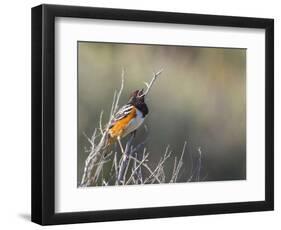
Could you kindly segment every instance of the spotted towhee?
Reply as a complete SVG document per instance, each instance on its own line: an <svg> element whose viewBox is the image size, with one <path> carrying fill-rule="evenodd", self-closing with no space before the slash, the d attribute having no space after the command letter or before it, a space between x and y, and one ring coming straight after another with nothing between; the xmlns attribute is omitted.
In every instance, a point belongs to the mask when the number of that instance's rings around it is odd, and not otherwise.
<svg viewBox="0 0 281 230"><path fill-rule="evenodd" d="M145 117L148 113L149 111L147 106L145 102L145 95L143 94L143 90L137 90L132 93L128 102L128 103L120 108L115 115L109 127L108 138L107 146L113 143L118 139L122 138L131 133L134 133L140 126L143 122Z"/></svg>

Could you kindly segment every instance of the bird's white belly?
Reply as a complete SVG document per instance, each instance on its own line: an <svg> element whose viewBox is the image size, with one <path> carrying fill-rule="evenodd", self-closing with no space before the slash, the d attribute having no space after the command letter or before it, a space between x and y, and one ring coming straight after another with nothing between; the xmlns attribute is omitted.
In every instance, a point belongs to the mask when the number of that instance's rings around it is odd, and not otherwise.
<svg viewBox="0 0 281 230"><path fill-rule="evenodd" d="M139 128L142 123L143 123L144 119L142 113L137 109L136 113L136 117L133 119L131 121L126 128L124 133L123 136L125 136Z"/></svg>

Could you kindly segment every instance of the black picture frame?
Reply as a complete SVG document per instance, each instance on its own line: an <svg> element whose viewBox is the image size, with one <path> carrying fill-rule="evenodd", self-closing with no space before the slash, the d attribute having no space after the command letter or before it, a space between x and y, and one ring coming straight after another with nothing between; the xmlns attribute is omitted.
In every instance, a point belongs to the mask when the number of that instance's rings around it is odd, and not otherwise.
<svg viewBox="0 0 281 230"><path fill-rule="evenodd" d="M32 206L31 213L33 222L43 225L78 223L135 219L186 216L213 214L245 212L273 210L274 206L274 20L270 19L192 14L118 9L85 7L54 5L40 5L32 8ZM265 136L265 201L195 205L131 209L62 213L55 213L55 107L55 29L55 17L62 17L119 20L145 22L203 25L249 28L260 28L265 29L265 84L266 96L265 115L266 119Z"/></svg>

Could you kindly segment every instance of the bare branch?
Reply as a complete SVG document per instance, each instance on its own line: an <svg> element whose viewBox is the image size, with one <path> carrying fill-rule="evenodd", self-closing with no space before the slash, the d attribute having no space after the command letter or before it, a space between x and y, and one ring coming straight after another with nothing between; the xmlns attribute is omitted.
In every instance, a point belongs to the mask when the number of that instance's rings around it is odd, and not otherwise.
<svg viewBox="0 0 281 230"><path fill-rule="evenodd" d="M117 111L120 97L123 91L124 83L125 71L126 70L122 69L121 80L121 86L117 95L115 105L113 110L113 114L112 114L113 116L116 112Z"/></svg>
<svg viewBox="0 0 281 230"><path fill-rule="evenodd" d="M120 167L118 174L118 178L117 179L119 185L122 181L124 183L126 171L128 164L130 155L132 154L132 150L131 145L134 137L132 134L131 136L127 142L126 145L125 150L123 149L122 144L120 140L121 139L118 139L120 147L121 150L123 155Z"/></svg>
<svg viewBox="0 0 281 230"><path fill-rule="evenodd" d="M101 135L104 135L102 124L103 112L104 111L101 111L100 116L99 123L99 127Z"/></svg>
<svg viewBox="0 0 281 230"><path fill-rule="evenodd" d="M126 185L130 183L133 178L134 175L137 171L147 159L149 155L148 153L138 164L134 170L132 171L131 175L128 180L127 179Z"/></svg>
<svg viewBox="0 0 281 230"><path fill-rule="evenodd" d="M185 140L184 144L180 159L179 160L178 164L175 171L174 172L171 179L170 183L175 182L177 181L178 175L183 164L183 156L185 152L187 142Z"/></svg>
<svg viewBox="0 0 281 230"><path fill-rule="evenodd" d="M143 83L147 86L145 87L147 87L145 92L141 95L140 94L140 98L142 96L147 96L152 86L156 80L160 75L163 71L163 69L159 70L158 72L154 73L154 75L152 79L149 84L146 82Z"/></svg>
<svg viewBox="0 0 281 230"><path fill-rule="evenodd" d="M201 170L202 158L202 154L200 146L198 149L199 157L198 162L197 177L197 181L201 180L200 179Z"/></svg>
<svg viewBox="0 0 281 230"><path fill-rule="evenodd" d="M148 165L143 163L142 166L144 166L144 168L145 168L149 171L150 175L151 176L152 176L156 179L158 183L162 183L161 182L154 174L155 174L150 168ZM139 163L141 162L137 159L131 156L129 157L133 159L138 163Z"/></svg>
<svg viewBox="0 0 281 230"><path fill-rule="evenodd" d="M155 177L155 176L157 173L159 169L165 162L170 156L172 152L168 152L169 146L167 146L163 159L160 159L160 161L154 171L150 172L151 173L146 179L144 182L144 184L148 182L152 177L156 178L158 178L157 176Z"/></svg>

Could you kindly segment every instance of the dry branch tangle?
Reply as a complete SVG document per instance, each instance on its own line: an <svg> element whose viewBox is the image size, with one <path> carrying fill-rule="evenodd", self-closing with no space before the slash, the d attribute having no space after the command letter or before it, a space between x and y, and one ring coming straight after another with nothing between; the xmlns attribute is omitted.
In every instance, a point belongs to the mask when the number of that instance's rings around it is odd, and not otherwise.
<svg viewBox="0 0 281 230"><path fill-rule="evenodd" d="M114 93L109 119L104 128L103 127L103 111L100 113L99 128L95 130L91 138L87 138L91 145L91 150L85 162L83 174L80 185L80 187L84 187L100 185L106 186L110 184L120 185L137 184L166 183L165 182L173 183L177 182L180 171L183 165L183 156L186 151L186 141L184 144L181 156L178 163L175 158L175 166L170 180L166 181L167 176L165 170L164 164L168 158L170 158L172 151L169 150L169 146L167 146L166 151L153 171L147 163L149 155L145 147L141 154L139 153L140 147L144 146L144 142L134 147L132 144L133 138L131 138L127 141L125 150L123 150L122 155L123 155L118 162L117 152L112 151L108 152L107 148L104 148L110 124L119 107L119 100L124 87L124 77L125 73L122 69L121 84L119 91ZM154 74L152 79L149 84L145 82L147 88L143 95L148 95L154 82L161 74L162 70L161 70ZM104 166L111 161L111 168L109 178L104 178L103 173ZM148 172L148 176L144 177L143 169ZM129 165L131 165L131 173L129 172ZM186 181L190 181L189 177ZM199 155L201 156L201 150ZM98 142L98 137L100 137ZM200 161L201 164L201 157Z"/></svg>

